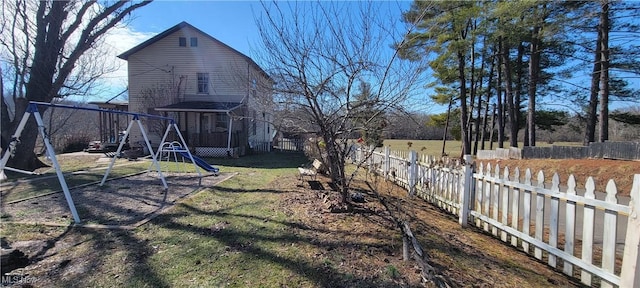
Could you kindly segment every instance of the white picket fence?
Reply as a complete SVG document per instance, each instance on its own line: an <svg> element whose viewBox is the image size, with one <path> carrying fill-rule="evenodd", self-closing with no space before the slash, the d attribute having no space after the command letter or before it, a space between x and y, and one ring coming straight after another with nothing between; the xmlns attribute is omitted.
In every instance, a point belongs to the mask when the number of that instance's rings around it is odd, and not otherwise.
<svg viewBox="0 0 640 288"><path fill-rule="evenodd" d="M405 188L411 195L416 195L452 214L457 215L462 226L474 225L493 235L509 245L516 247L570 276L578 278L586 285L598 284L602 287L640 287L640 261L638 254L640 243L640 221L637 210L640 197L640 174L635 174L630 202L619 203L615 183L610 179L603 194L596 191L593 179L589 178L584 185L585 189L577 189L573 174L564 185L555 173L549 184L541 170L535 178L527 168L522 176L519 170L481 164L474 168L468 155L464 161L445 161L426 156L419 157L415 151L405 152L392 152L386 146L384 151L368 153L361 148L356 154L356 162L366 164L369 170L377 173Z"/></svg>

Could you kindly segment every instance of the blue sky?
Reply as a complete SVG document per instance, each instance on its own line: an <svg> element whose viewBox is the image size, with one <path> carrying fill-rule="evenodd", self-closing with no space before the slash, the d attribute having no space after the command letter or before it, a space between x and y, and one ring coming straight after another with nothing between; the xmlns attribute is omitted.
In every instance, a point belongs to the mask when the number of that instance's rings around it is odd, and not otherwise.
<svg viewBox="0 0 640 288"><path fill-rule="evenodd" d="M112 35L107 38L106 42L112 49L113 57L120 66L117 72L111 73L105 78L111 88L100 96L101 100L106 100L126 88L127 82L126 75L126 62L114 57L119 54L179 23L185 21L250 57L260 64L257 55L260 44L260 40L255 18L261 15L263 8L259 1L168 1L160 0L151 3L135 11L126 27L121 27L113 31ZM412 2L408 0L393 0L389 1L378 1L380 17L394 18L400 23L399 18L402 11L408 9ZM444 106L429 110L436 113L444 111Z"/></svg>
<svg viewBox="0 0 640 288"><path fill-rule="evenodd" d="M253 53L251 47L255 47L258 40L258 34L253 15L261 11L260 2L254 1L155 1L135 11L125 25L110 30L105 40L106 45L109 46L109 57L113 58L118 66L117 70L108 74L103 77L106 88L91 100L105 101L122 91L127 87L126 61L120 59L116 56L130 49L152 37L181 22L185 21L241 52L251 57Z"/></svg>
<svg viewBox="0 0 640 288"><path fill-rule="evenodd" d="M258 1L155 1L135 11L126 26L115 29L106 41L112 50L113 56L120 65L120 69L103 78L108 79L108 85L112 87L105 93L99 96L100 100L106 100L126 88L126 61L114 57L119 54L181 22L185 21L255 60L261 66L260 60L257 56L261 42L255 19L261 16L263 9L262 4ZM398 21L402 12L410 7L412 1L406 0L393 0L389 1L377 1L379 17L385 17L395 21L404 29L404 24ZM300 2L304 4L314 4L311 2ZM353 4L358 5L358 1L352 1Z"/></svg>
<svg viewBox="0 0 640 288"><path fill-rule="evenodd" d="M137 32L146 32L159 33L183 21L187 22L248 56L251 56L251 46L258 42L258 34L254 19L254 14L260 14L262 8L260 3L256 1L156 1L136 11L129 27Z"/></svg>
<svg viewBox="0 0 640 288"><path fill-rule="evenodd" d="M259 1L155 1L135 12L129 26L133 30L139 32L146 32L159 33L183 21L187 22L248 56L252 56L252 47L255 48L259 41L259 33L254 20L262 14L263 7ZM402 11L410 6L413 1L405 0L395 1L376 1L380 8L380 15L392 14L399 20Z"/></svg>

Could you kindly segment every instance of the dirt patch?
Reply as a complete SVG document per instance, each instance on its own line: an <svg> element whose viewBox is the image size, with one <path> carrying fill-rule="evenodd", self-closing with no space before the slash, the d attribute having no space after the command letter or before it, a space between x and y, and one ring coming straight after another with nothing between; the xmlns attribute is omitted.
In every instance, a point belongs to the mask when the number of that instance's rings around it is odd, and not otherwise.
<svg viewBox="0 0 640 288"><path fill-rule="evenodd" d="M634 174L640 174L640 161L632 161L601 159L537 159L515 160L512 159L508 160L478 160L478 162L487 163L492 163L492 174L497 163L501 169L508 167L512 172L517 166L520 170L521 182L524 178L524 172L527 168L531 169L535 183L538 171L543 171L546 183L550 183L554 173L558 173L561 184L566 185L570 175L575 176L577 188L583 188L586 182L588 177L593 177L595 182L597 191L604 192L609 179L613 179L618 189L618 195L625 196L629 196L633 182Z"/></svg>
<svg viewBox="0 0 640 288"><path fill-rule="evenodd" d="M136 227L144 223L151 216L174 204L179 199L205 188L210 187L234 175L228 173L217 176L206 176L201 179L193 173L164 173L168 189L164 189L163 184L157 173L143 173L136 175L107 181L104 186L92 185L80 188L71 189L70 192L82 223L88 225L122 226L126 228ZM74 221L63 192L53 194L2 205L3 221L15 222L40 223L65 226Z"/></svg>
<svg viewBox="0 0 640 288"><path fill-rule="evenodd" d="M367 287L362 281L375 282L381 277L389 279L399 287L436 287L434 283L423 283L423 272L414 260L403 261L401 233L397 220L407 221L426 254L426 262L436 270L434 279L447 283L453 287L580 287L578 283L518 250L474 228L461 228L457 218L435 207L416 197L409 197L404 189L385 181L371 182L358 181L354 185L354 192L364 195L365 203L355 203L351 213L330 213L331 209L339 199L338 193L330 190L331 184L327 178L319 177L316 186L324 189L312 189L306 184L296 192L292 188L283 186L286 181L277 181L278 189L291 189L291 193L283 193L281 207L292 219L298 219L301 227L295 233L304 235L319 243L339 243L314 256L314 261L327 263L344 274L354 276L354 281L344 280L334 285L342 287ZM387 205L388 209L382 204L383 200Z"/></svg>

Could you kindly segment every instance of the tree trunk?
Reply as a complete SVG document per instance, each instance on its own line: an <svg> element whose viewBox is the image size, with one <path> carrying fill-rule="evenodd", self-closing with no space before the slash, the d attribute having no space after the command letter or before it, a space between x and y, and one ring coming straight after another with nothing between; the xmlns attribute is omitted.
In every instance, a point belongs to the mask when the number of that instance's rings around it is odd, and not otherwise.
<svg viewBox="0 0 640 288"><path fill-rule="evenodd" d="M593 68L591 78L591 83L590 94L587 111L585 133L583 143L586 146L595 141L595 133L598 115L597 116L598 99L601 68L601 48L602 36L603 30L602 32L601 22L598 26L595 54Z"/></svg>
<svg viewBox="0 0 640 288"><path fill-rule="evenodd" d="M329 175L333 183L338 189L342 199L342 203L348 205L350 204L349 189L346 177L344 171L344 165L343 158L339 154L339 148L333 133L330 129L325 129L327 125L322 125L322 138L325 144L329 167Z"/></svg>
<svg viewBox="0 0 640 288"><path fill-rule="evenodd" d="M600 97L600 108L599 123L600 127L599 132L599 142L605 142L608 140L609 128L608 117L609 111L608 107L609 95L609 50L608 46L609 32L609 7L608 0L603 0L601 3L602 10L600 16L600 21L599 30L602 31L602 40L600 44L600 58L601 66L599 99Z"/></svg>
<svg viewBox="0 0 640 288"><path fill-rule="evenodd" d="M58 56L64 43L60 39L62 24L67 14L64 7L69 3L62 1L53 1L49 12L45 16L46 4L40 4L36 16L37 28L34 46L34 58L30 69L31 73L26 86L25 98L16 99L16 113L10 130L13 135L28 106L28 101L50 102L57 93L52 89L57 66ZM8 166L28 171L32 171L46 165L37 159L34 150L38 133L38 128L34 118L31 116L20 137L22 141L16 147L15 155L8 161Z"/></svg>
<svg viewBox="0 0 640 288"><path fill-rule="evenodd" d="M491 94L493 83L493 78L495 63L495 58L496 57L492 56L490 66L491 64L489 75L487 90L486 95L486 101L483 122L482 127L481 146L481 150L485 149L486 134L488 118L489 105L491 98ZM491 142L494 139L490 139Z"/></svg>
<svg viewBox="0 0 640 288"><path fill-rule="evenodd" d="M522 119L521 109L522 97L522 85L524 78L523 59L525 52L525 47L522 41L518 45L516 63L516 75L515 88L514 103L516 111L514 117L516 125L516 129L515 134L517 136L521 127ZM528 132L523 135L528 138ZM528 141L524 139L523 143L528 143Z"/></svg>
<svg viewBox="0 0 640 288"><path fill-rule="evenodd" d="M105 6L92 17L84 14L95 7L93 1L82 2L81 7L77 9L78 3L71 1L39 1L35 12L35 16L29 19L35 26L25 25L24 29L28 30L33 42L33 50L23 51L28 55L11 55L22 60L13 63L23 62L23 68L14 63L16 71L29 71L28 80L25 86L15 85L14 90L25 91L24 97L15 97L15 119L10 123L2 123L2 135L5 142L14 134L17 125L26 110L29 101L50 102L56 97L62 97L58 94L65 87L71 90L90 84L92 80L85 83L71 83L71 87L66 87L68 78L81 56L94 45L95 41L118 23L132 11L151 2L147 1L130 5L129 1L118 1L109 6ZM32 117L22 132L20 144L16 147L15 156L9 160L8 164L16 168L31 171L42 166L34 152L38 131L35 121ZM71 41L70 36L79 34L79 38ZM41 107L40 113L44 113L47 107ZM31 59L31 63L27 64L23 59ZM75 18L68 17L71 10ZM27 10L20 13L27 16ZM130 6L120 10L125 4ZM66 43L73 44L65 48ZM26 73L16 77L25 77ZM81 24L87 24L80 29ZM3 113L6 112L3 105Z"/></svg>
<svg viewBox="0 0 640 288"><path fill-rule="evenodd" d="M478 94L477 101L477 114L474 120L475 131L474 132L474 140L473 155L477 155L480 137L481 122L482 110L482 96L481 98Z"/></svg>
<svg viewBox="0 0 640 288"><path fill-rule="evenodd" d="M485 105L483 117L482 122L482 129L480 138L481 138L480 146L480 150L485 150L485 144L487 131L488 121L489 102L486 102Z"/></svg>
<svg viewBox="0 0 640 288"><path fill-rule="evenodd" d="M502 67L503 57L498 57L497 74L497 80L498 84L496 86L496 92L497 100L496 106L494 110L497 110L498 140L497 138L498 144L498 148L504 148L504 129L505 131L504 123L503 100L502 78L504 77L502 71ZM498 54L504 53L502 51L502 40L500 40L498 46L500 50ZM494 117L497 115L494 111ZM495 118L493 121L495 125ZM493 136L492 139L493 142Z"/></svg>
<svg viewBox="0 0 640 288"><path fill-rule="evenodd" d="M441 156L446 156L446 143L448 131L450 120L450 115L453 102L453 98L450 98L449 105L448 104L447 114L446 118L444 131L443 136L443 140Z"/></svg>
<svg viewBox="0 0 640 288"><path fill-rule="evenodd" d="M477 95L477 102L476 106L477 110L477 114L474 123L475 129L474 140L473 155L477 155L478 148L479 144L480 136L482 109L482 95ZM482 85L484 77L484 73L486 57L487 52L486 43L485 43L482 55L480 71L480 76L478 77L478 81L476 81L477 88L474 88L474 95L479 92L475 91L482 91Z"/></svg>
<svg viewBox="0 0 640 288"><path fill-rule="evenodd" d="M491 126L490 135L490 145L489 149L492 150L493 150L493 136L495 128L496 110L496 106L494 103L492 114Z"/></svg>
<svg viewBox="0 0 640 288"><path fill-rule="evenodd" d="M514 95L513 91L511 62L509 57L510 51L510 47L504 42L502 42L503 48L501 52L502 59L502 63L504 67L504 78L503 80L505 92L505 99L507 103L507 107L509 120L510 142L510 147L518 147L517 136L518 128L518 124L516 120L516 115L518 112L518 110L514 104Z"/></svg>
<svg viewBox="0 0 640 288"><path fill-rule="evenodd" d="M476 119L474 119L473 114L475 108L476 90L477 89L476 82L476 70L475 63L476 59L475 54L475 43L476 42L472 41L470 57L471 57L470 78L469 101L470 107L468 108L469 112L468 120L467 124L468 130L468 136L470 143L470 148L467 154L471 154L475 155L474 151L478 149L476 147L472 150L471 148L473 140L474 133L474 129L478 132L478 127ZM476 135L475 140L476 146L477 146L477 133L474 134ZM477 109L480 109L479 105Z"/></svg>
<svg viewBox="0 0 640 288"><path fill-rule="evenodd" d="M529 99L527 115L528 145L534 147L536 144L535 116L536 108L536 95L539 71L540 59L540 27L537 26L533 28L530 49L529 72L529 82L528 91Z"/></svg>
<svg viewBox="0 0 640 288"><path fill-rule="evenodd" d="M38 159L34 151L36 142L39 132L35 119L32 115L28 121L21 134L20 139L34 139L34 141L19 141L14 152L14 155L7 161L7 166L16 168L27 171L32 171L39 168L49 166ZM21 114L16 114L13 121L6 125L10 134L6 139L3 135L3 141L7 144L11 141L11 137L15 134L15 131L26 110L29 102L23 98L19 98L16 102L16 112ZM5 125L3 122L3 130ZM3 148L3 155L5 151Z"/></svg>
<svg viewBox="0 0 640 288"><path fill-rule="evenodd" d="M461 111L460 115L461 131L461 137L463 142L462 149L462 155L468 155L471 151L471 142L469 136L467 124L468 122L467 90L466 86L465 67L465 55L461 52L457 52L458 64L458 75L460 86L460 105Z"/></svg>

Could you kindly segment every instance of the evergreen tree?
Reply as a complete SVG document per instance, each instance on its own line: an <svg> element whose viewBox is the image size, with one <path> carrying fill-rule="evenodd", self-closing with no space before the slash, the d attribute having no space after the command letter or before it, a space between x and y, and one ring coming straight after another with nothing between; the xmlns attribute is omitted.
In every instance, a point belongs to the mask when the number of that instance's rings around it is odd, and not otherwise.
<svg viewBox="0 0 640 288"><path fill-rule="evenodd" d="M468 63L472 58L471 50L474 42L473 30L477 28L476 20L480 18L481 11L478 3L469 1L415 1L409 10L403 13L403 21L407 23L419 23L417 31L406 36L404 40L400 56L406 59L415 60L425 56L430 59L430 67L439 83L446 86L457 87L458 93L458 106L460 110L460 123L461 139L463 143L463 154L471 154L471 135L469 131L470 114L472 103L469 103L469 81L471 80Z"/></svg>

